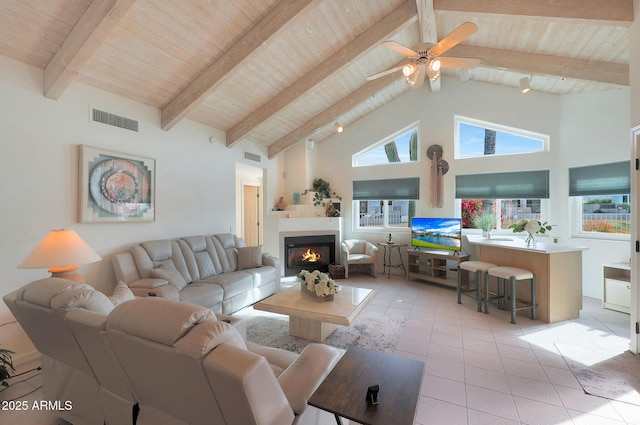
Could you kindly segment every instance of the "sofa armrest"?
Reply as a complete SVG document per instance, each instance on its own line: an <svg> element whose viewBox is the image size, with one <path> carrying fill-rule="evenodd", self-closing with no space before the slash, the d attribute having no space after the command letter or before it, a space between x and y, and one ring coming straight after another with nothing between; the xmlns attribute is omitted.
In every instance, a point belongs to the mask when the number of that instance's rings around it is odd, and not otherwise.
<svg viewBox="0 0 640 425"><path fill-rule="evenodd" d="M307 401L333 368L345 351L340 349L323 344L315 343L308 344L296 360L285 370L278 376L278 380L291 406L296 414L301 414L307 406Z"/></svg>
<svg viewBox="0 0 640 425"><path fill-rule="evenodd" d="M281 288L280 284L281 280L281 264L279 258L272 255L268 253L263 253L262 260L263 265L268 266L274 267L276 271L276 277L275 281L278 292Z"/></svg>
<svg viewBox="0 0 640 425"><path fill-rule="evenodd" d="M377 255L379 251L379 249L377 246L370 242L367 242L366 244L365 253L370 256L375 258Z"/></svg>
<svg viewBox="0 0 640 425"><path fill-rule="evenodd" d="M217 320L222 321L228 323L236 329L241 335L243 340L246 341L246 320L238 318L238 317L221 314L215 314Z"/></svg>
<svg viewBox="0 0 640 425"><path fill-rule="evenodd" d="M166 279L152 278L148 278L144 279L140 279L127 284L131 289L135 288L154 289L168 284L168 281Z"/></svg>

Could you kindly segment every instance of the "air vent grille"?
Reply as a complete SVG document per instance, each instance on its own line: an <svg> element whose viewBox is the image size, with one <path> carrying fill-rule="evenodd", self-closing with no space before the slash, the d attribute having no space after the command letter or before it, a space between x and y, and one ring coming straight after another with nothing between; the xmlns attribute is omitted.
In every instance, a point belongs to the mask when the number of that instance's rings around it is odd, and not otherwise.
<svg viewBox="0 0 640 425"><path fill-rule="evenodd" d="M260 155L244 151L244 157L245 159L257 162L261 162L261 157Z"/></svg>
<svg viewBox="0 0 640 425"><path fill-rule="evenodd" d="M138 132L138 121L96 109L92 109L92 121L114 126L133 131Z"/></svg>

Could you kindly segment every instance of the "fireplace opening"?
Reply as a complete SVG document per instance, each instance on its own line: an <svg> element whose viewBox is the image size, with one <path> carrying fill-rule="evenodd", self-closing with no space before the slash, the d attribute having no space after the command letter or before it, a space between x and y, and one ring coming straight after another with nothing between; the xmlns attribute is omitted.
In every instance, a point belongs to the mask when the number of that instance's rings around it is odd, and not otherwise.
<svg viewBox="0 0 640 425"><path fill-rule="evenodd" d="M285 276L293 276L304 270L312 271L317 270L324 272L328 272L328 266L335 262L335 235L318 235L314 236L284 237L286 263L285 268Z"/></svg>

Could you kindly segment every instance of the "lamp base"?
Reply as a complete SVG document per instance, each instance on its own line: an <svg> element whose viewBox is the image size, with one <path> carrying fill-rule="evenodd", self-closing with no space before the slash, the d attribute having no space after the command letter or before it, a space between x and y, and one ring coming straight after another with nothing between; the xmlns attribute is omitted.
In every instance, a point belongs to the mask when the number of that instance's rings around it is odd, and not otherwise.
<svg viewBox="0 0 640 425"><path fill-rule="evenodd" d="M76 272L79 267L77 266L69 266L65 267L51 268L47 271L51 273L51 277L60 278L80 283L86 283L84 276Z"/></svg>

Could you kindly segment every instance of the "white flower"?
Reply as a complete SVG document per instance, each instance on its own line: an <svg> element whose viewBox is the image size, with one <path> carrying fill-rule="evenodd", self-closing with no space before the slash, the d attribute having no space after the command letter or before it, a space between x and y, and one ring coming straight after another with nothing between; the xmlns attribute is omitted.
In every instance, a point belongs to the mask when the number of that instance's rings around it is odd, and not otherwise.
<svg viewBox="0 0 640 425"><path fill-rule="evenodd" d="M328 274L316 270L312 272L303 269L297 276L299 278L304 280L305 288L311 292L314 292L317 296L322 297L334 294L339 290L334 280L330 278Z"/></svg>
<svg viewBox="0 0 640 425"><path fill-rule="evenodd" d="M524 230L531 234L533 234L537 233L540 229L541 228L539 222L536 220L529 220L525 226Z"/></svg>

